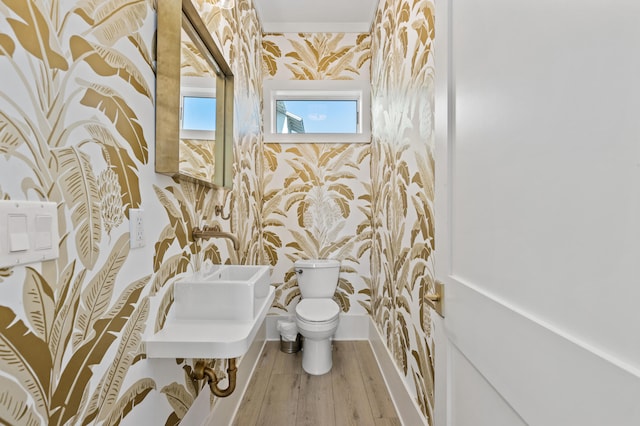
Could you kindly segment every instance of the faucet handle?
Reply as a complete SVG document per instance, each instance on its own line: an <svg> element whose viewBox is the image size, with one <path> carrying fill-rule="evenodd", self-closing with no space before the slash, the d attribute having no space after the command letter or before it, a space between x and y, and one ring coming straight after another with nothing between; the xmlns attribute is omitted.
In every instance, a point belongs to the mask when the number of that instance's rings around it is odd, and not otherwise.
<svg viewBox="0 0 640 426"><path fill-rule="evenodd" d="M222 205L216 205L215 208L215 212L216 216L220 216L223 220L229 220L231 215L231 211L225 216L223 212L224 206Z"/></svg>

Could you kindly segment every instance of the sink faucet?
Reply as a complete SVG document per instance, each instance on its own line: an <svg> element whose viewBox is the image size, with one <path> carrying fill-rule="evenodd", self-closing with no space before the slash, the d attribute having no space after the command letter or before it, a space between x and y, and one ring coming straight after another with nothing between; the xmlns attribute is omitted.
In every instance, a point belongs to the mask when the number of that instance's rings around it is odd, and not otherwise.
<svg viewBox="0 0 640 426"><path fill-rule="evenodd" d="M218 225L211 226L205 225L202 229L198 227L195 227L192 232L193 239L202 238L200 239L219 238L226 238L232 241L234 249L237 251L239 247L239 242L238 238L234 235L230 233L222 231Z"/></svg>

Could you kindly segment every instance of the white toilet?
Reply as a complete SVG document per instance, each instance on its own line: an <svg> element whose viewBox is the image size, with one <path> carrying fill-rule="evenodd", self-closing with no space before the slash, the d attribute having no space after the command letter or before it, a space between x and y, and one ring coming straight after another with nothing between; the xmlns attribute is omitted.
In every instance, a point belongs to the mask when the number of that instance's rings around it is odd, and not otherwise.
<svg viewBox="0 0 640 426"><path fill-rule="evenodd" d="M313 375L321 375L330 371L332 367L332 354L331 339L338 327L340 307L333 299L338 282L340 264L338 260L313 259L309 260L298 260L293 264L302 298L296 307L296 321L299 333L304 337L302 364L304 371Z"/></svg>

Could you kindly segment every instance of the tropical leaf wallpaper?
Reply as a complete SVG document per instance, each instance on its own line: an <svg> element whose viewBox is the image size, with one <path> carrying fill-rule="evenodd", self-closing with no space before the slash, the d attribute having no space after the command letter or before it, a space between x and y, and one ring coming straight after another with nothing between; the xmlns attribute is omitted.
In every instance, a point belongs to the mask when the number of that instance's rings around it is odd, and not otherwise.
<svg viewBox="0 0 640 426"><path fill-rule="evenodd" d="M1 424L61 424L117 423L158 387L154 379L143 377L130 379L126 373L145 358L140 344L150 309L146 291L152 277L150 268L131 269L127 210L144 206L139 174L150 165L150 147L153 143L153 57L152 48L154 13L151 2L76 2L2 0L0 4L0 114L1 190L5 199L45 199L59 203L60 257L54 261L12 268L3 275L0 291L0 359L5 395L0 406Z"/></svg>
<svg viewBox="0 0 640 426"><path fill-rule="evenodd" d="M433 77L434 3L427 0L386 0L380 4L373 23L371 72L372 90L372 140L371 187L373 230L371 257L372 274L371 289L371 313L400 369L406 376L406 382L415 392L417 402L428 421L432 424L433 402L433 344L430 315L425 299L426 294L433 291L434 277L434 216L433 212L434 192Z"/></svg>
<svg viewBox="0 0 640 426"><path fill-rule="evenodd" d="M433 121L433 2L417 0L389 0L380 2L371 34L263 34L263 73L266 79L303 80L326 79L363 79L372 83L372 144L264 144L263 248L268 260L275 266L273 276L277 290L273 311L291 315L300 296L291 265L298 258L331 257L343 261L336 298L346 313L369 313L374 319L425 416L431 422L433 406L433 344L429 309L424 301L426 293L433 290L434 243L433 202L434 198Z"/></svg>
<svg viewBox="0 0 640 426"><path fill-rule="evenodd" d="M199 179L203 181L210 182L214 181L215 169L215 140L201 139L191 139L181 138L179 148L179 168L180 172L195 179Z"/></svg>
<svg viewBox="0 0 640 426"><path fill-rule="evenodd" d="M282 314L293 313L300 295L293 271L293 261L305 258L334 258L342 260L341 271L336 298L344 312L362 314L370 311L370 268L369 264L371 239L370 157L371 144L264 144L264 190L262 216L263 220L262 235L265 255L274 268L272 278L277 286L274 312ZM320 34L267 34L263 36L263 72L266 78L286 80L347 79L370 80L371 36L367 34L324 33Z"/></svg>
<svg viewBox="0 0 640 426"><path fill-rule="evenodd" d="M155 1L151 0L27 0L0 0L0 154L0 198L9 200L46 199L58 203L60 239L58 260L0 270L0 361L2 392L0 400L0 424L16 425L97 424L178 424L199 391L188 378L191 360L176 360L168 365L146 359L141 339L148 323L160 328L172 303L171 284L181 275L208 260L217 263L240 261L224 241L194 242L189 234L193 226L218 220L226 231L233 225L214 216L214 205L223 204L228 212L232 200L228 194L187 182L177 182L153 172L154 122ZM214 2L201 2L232 65L260 71L261 49L250 37L236 34L235 18L257 31L257 19L250 3L238 1L234 10L219 12ZM146 247L130 249L128 209L144 208ZM256 145L260 127L258 118L237 130L241 146ZM243 102L259 109L259 91L253 88ZM258 220L242 215L244 228L254 229ZM254 172L248 178L237 172L236 177L257 186ZM153 294L162 298L159 308L150 305ZM243 256L259 250L254 246L243 250ZM202 157L209 155L205 150L197 150ZM255 157L243 161L254 165Z"/></svg>
<svg viewBox="0 0 640 426"><path fill-rule="evenodd" d="M234 180L232 193L220 188L211 189L192 182L183 181L163 188L154 186L157 199L162 205L169 221L160 234L153 263L157 274L151 290L154 294L162 294L162 302L156 314L155 329L161 328L173 301L171 286L183 273L199 269L207 262L215 263L254 264L263 262L258 255L260 240L251 236L258 234L259 219L257 215L255 188L259 188L257 175L254 170L260 146L261 122L260 114L261 96L258 88L261 81L260 68L260 34L257 16L251 2L236 0L233 10L219 8L216 0L199 0L193 2L234 73ZM179 424L200 391L189 378L194 360L178 359L175 364L184 372L183 376L160 389L173 410L164 424ZM187 170L182 164L188 157L193 177L213 173L213 148L213 141L182 139L181 145L181 170ZM240 247L236 252L229 240L194 241L190 234L194 226L215 225L239 236ZM191 64L202 63L202 58L192 52L187 43L183 48L183 57L188 55ZM192 65L182 70L183 75L202 76L208 73L204 69L199 73L198 66ZM215 369L219 378L226 376L221 360L207 360ZM231 220L223 220L214 212L217 205L224 205L224 214L231 213Z"/></svg>
<svg viewBox="0 0 640 426"><path fill-rule="evenodd" d="M369 313L377 324L427 419L431 419L433 400L433 343L424 296L433 284L433 58L433 2L420 0L381 0L371 34L262 34L252 0L236 0L233 9L219 9L216 0L194 0L234 73L234 184L232 192L207 188L154 173L155 0L0 0L0 199L13 200L49 200L58 203L61 257L54 261L0 269L0 424L19 425L106 424L179 424L201 389L188 378L193 360L146 360L142 339L147 325L160 329L173 302L171 287L180 276L210 261L216 263L272 263L277 296L272 314L291 313L299 297L291 268L294 260L304 257L334 257L343 260L337 297L345 313ZM370 144L266 144L262 143L262 79L361 79L372 83L372 140ZM191 228L205 223L218 225L240 237L240 248L236 253L227 240L192 241ZM146 245L140 249L129 248L129 208L144 208ZM196 170L206 171L209 152L197 147ZM232 214L229 221L215 215L216 204Z"/></svg>

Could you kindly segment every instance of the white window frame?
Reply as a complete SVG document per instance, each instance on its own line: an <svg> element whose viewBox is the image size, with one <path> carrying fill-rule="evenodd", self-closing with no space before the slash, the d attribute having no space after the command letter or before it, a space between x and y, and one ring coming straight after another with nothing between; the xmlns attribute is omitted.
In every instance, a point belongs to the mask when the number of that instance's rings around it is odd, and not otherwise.
<svg viewBox="0 0 640 426"><path fill-rule="evenodd" d="M212 77L181 77L180 102L180 139L205 140L216 141L216 131L183 129L184 109L184 97L216 98L216 80ZM217 129L218 123L215 124Z"/></svg>
<svg viewBox="0 0 640 426"><path fill-rule="evenodd" d="M362 80L276 80L270 79L263 82L263 117L264 141L269 143L371 143L370 81ZM276 133L276 104L277 100L356 100L358 104L357 129L355 133Z"/></svg>

